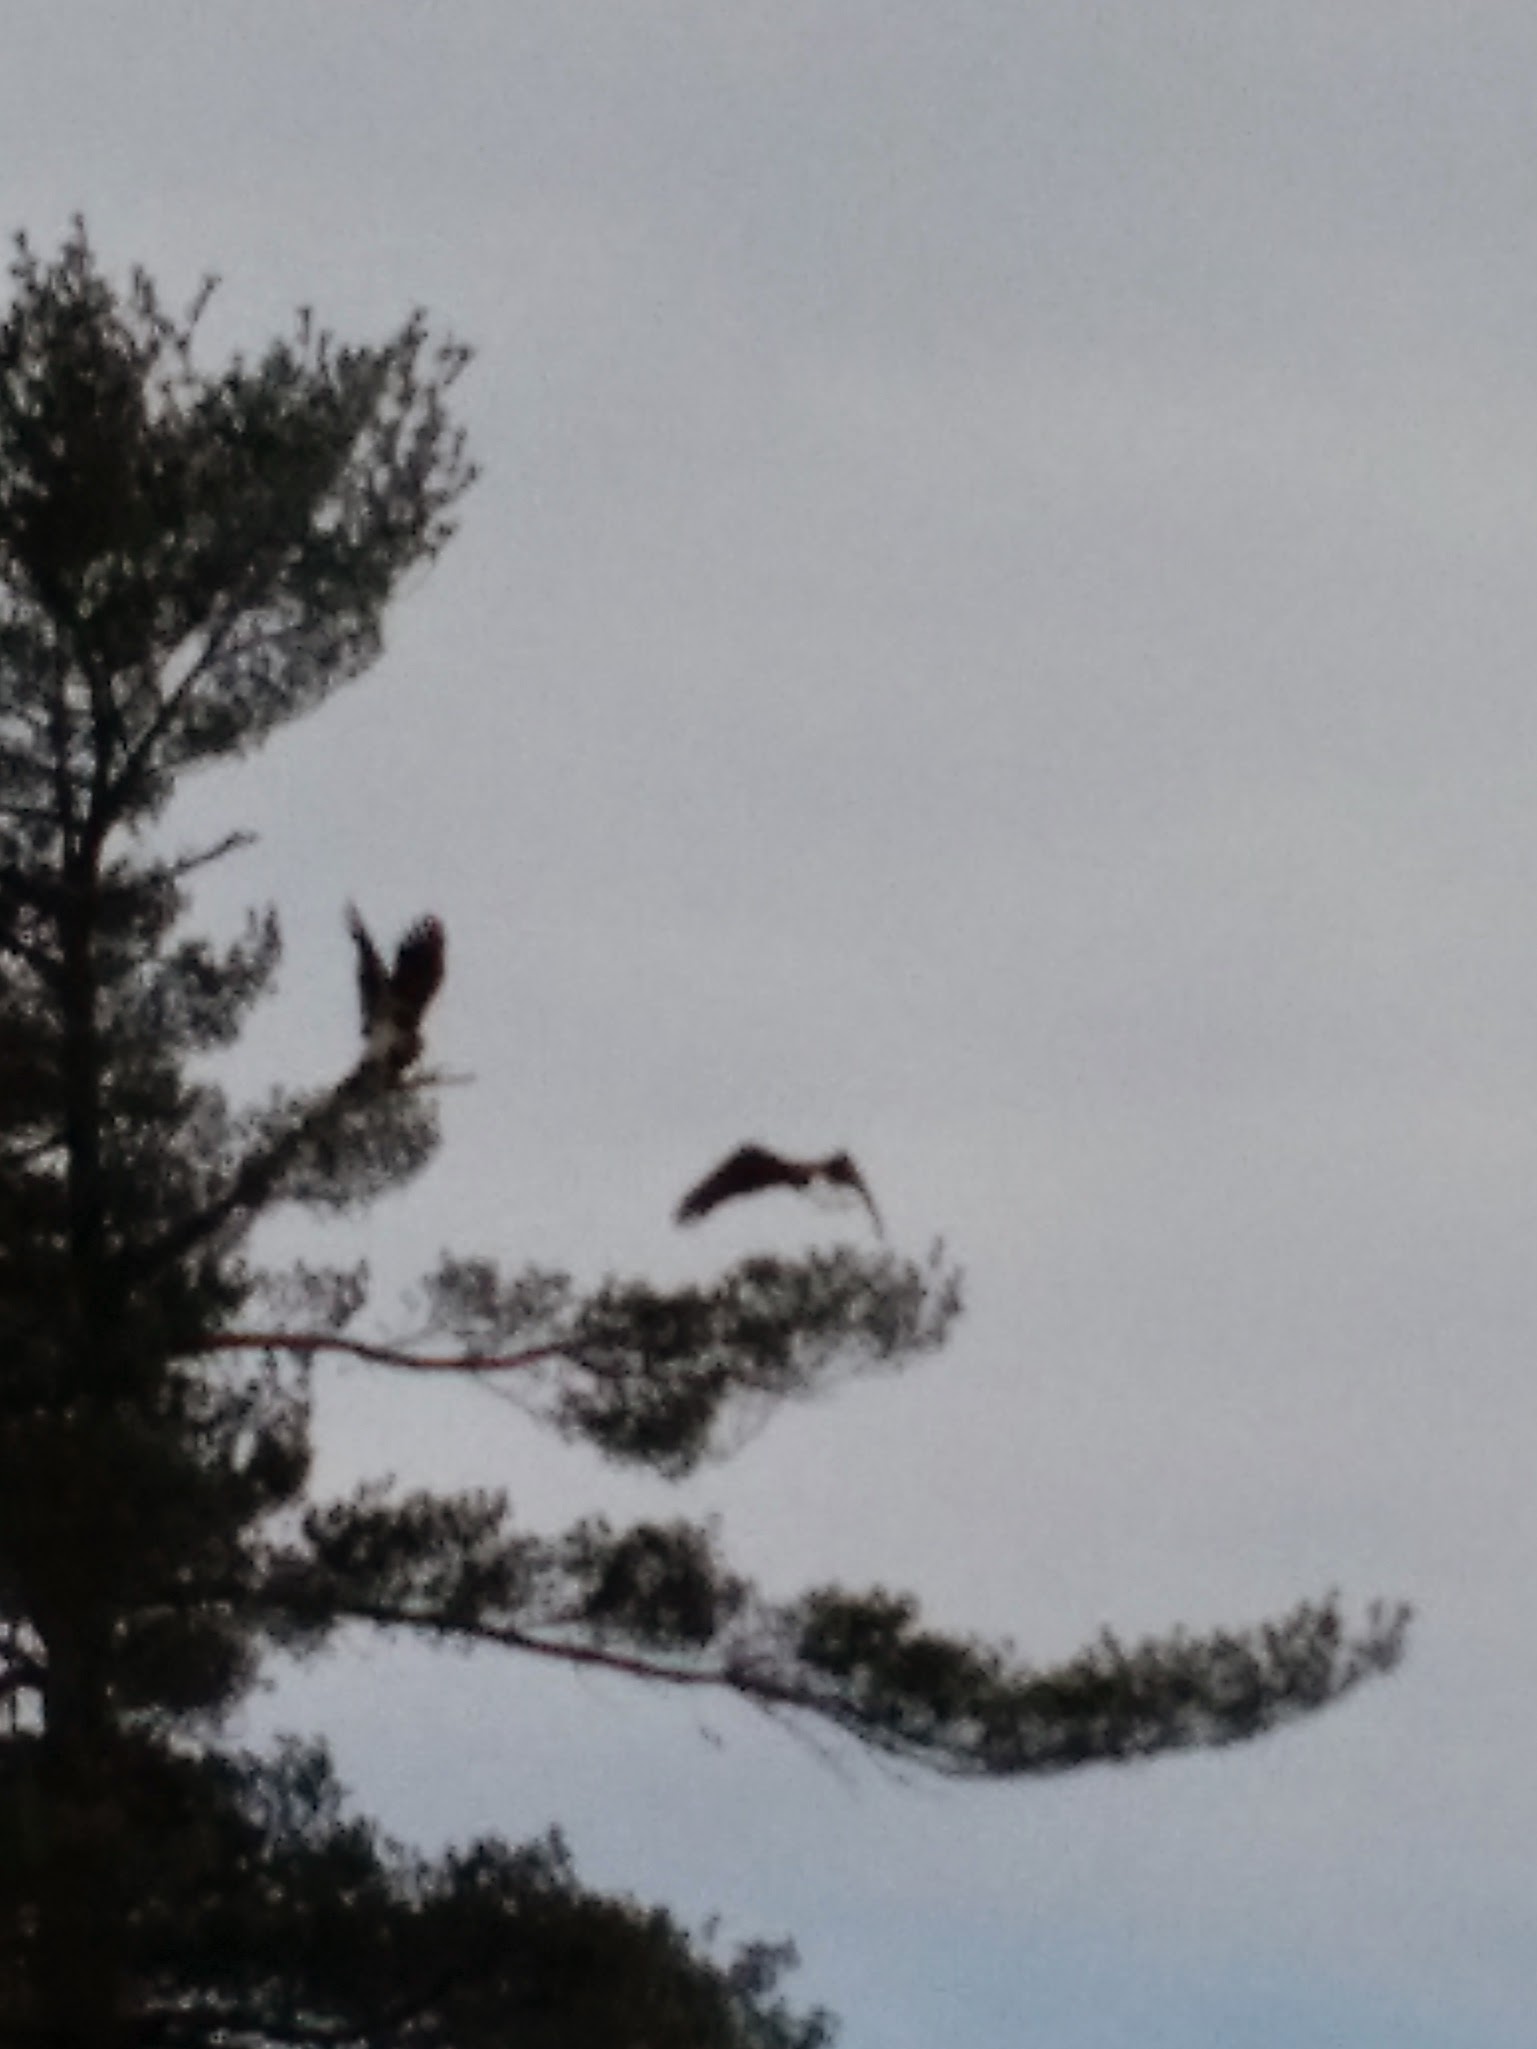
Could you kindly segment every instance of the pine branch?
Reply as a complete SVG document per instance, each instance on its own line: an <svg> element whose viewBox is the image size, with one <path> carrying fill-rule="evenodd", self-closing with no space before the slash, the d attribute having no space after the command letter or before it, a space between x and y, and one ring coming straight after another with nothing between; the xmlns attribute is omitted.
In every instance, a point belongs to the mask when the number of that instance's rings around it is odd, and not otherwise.
<svg viewBox="0 0 1537 2049"><path fill-rule="evenodd" d="M315 1107L244 1162L223 1194L155 1239L124 1256L123 1273L129 1287L141 1286L187 1257L243 1213L254 1215L269 1201L282 1175L300 1159L306 1150L339 1126L347 1115L379 1087L377 1077L360 1069L351 1073L327 1093Z"/></svg>
<svg viewBox="0 0 1537 2049"><path fill-rule="evenodd" d="M770 1603L722 1564L710 1529L679 1522L614 1532L601 1522L583 1523L557 1540L518 1535L508 1529L505 1502L497 1495L387 1497L371 1488L306 1518L303 1545L272 1550L240 1590L205 1588L202 1597L269 1613L278 1636L315 1644L345 1620L503 1648L666 1686L725 1690L765 1709L808 1714L869 1746L950 1777L1014 1777L1249 1738L1342 1697L1367 1677L1392 1669L1402 1657L1409 1611L1377 1604L1352 1634L1333 1595L1256 1628L1146 1641L1129 1649L1108 1633L1067 1664L1041 1671L1018 1661L1011 1647L926 1630L911 1597L826 1587L785 1606Z"/></svg>
<svg viewBox="0 0 1537 2049"><path fill-rule="evenodd" d="M976 1657L978 1686L971 1699L939 1708L918 1675L904 1685L896 1674L859 1673L830 1676L806 1658L793 1677L780 1668L780 1648L745 1644L707 1665L539 1634L511 1623L473 1622L380 1602L340 1599L329 1604L332 1618L468 1644L479 1643L664 1687L731 1693L769 1713L789 1712L833 1725L861 1744L942 1776L963 1779L1044 1776L1098 1762L1120 1762L1249 1740L1341 1699L1367 1678L1390 1671L1401 1661L1409 1610L1373 1608L1359 1637L1346 1640L1334 1602L1304 1604L1274 1623L1247 1630L1147 1640L1128 1649L1110 1635L1058 1669L999 1668L992 1653L933 1636L919 1639L917 1663L960 1665Z"/></svg>
<svg viewBox="0 0 1537 2049"><path fill-rule="evenodd" d="M224 594L224 615L213 627L206 627L203 646L182 677L166 691L136 739L127 747L110 794L120 807L130 799L134 782L173 727L176 717L191 700L198 684L209 674L228 647L229 641L251 609L262 601L251 593L249 580L235 592Z"/></svg>
<svg viewBox="0 0 1537 2049"><path fill-rule="evenodd" d="M230 833L221 840L195 854L181 857L166 869L167 878L174 882L202 868L213 864L233 852L258 844L258 835L251 831L238 830Z"/></svg>
<svg viewBox="0 0 1537 2049"><path fill-rule="evenodd" d="M571 1343L557 1341L503 1354L466 1353L454 1355L419 1354L379 1343L349 1338L334 1332L273 1330L224 1332L203 1340L202 1351L284 1351L308 1358L332 1350L369 1362L409 1371L432 1374L460 1373L481 1374L526 1369L555 1359L575 1357ZM584 1362L592 1372L603 1370Z"/></svg>
<svg viewBox="0 0 1537 2049"><path fill-rule="evenodd" d="M941 1344L960 1306L960 1276L937 1243L922 1262L843 1246L794 1258L749 1257L723 1273L712 1285L664 1288L611 1276L578 1298L568 1276L532 1267L505 1277L490 1259L446 1259L423 1284L430 1329L450 1333L469 1354L492 1358L530 1345L551 1346L571 1364L569 1374L531 1385L526 1399L563 1435L583 1439L611 1461L644 1465L667 1477L680 1477L723 1449L730 1422L750 1427L781 1402L818 1395L841 1376L904 1367Z"/></svg>

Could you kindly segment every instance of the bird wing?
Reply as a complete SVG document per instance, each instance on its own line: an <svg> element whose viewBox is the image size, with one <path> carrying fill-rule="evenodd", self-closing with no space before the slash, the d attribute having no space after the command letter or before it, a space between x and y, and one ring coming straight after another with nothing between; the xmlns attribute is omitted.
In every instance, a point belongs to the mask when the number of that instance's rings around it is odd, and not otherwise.
<svg viewBox="0 0 1537 2049"><path fill-rule="evenodd" d="M443 983L446 961L446 935L441 921L432 915L421 919L407 931L397 951L389 989L403 1020L414 1027Z"/></svg>
<svg viewBox="0 0 1537 2049"><path fill-rule="evenodd" d="M825 1179L853 1190L862 1199L869 1211L877 1233L884 1237L884 1228L880 1213L867 1184L852 1156L846 1153L839 1153L826 1162L822 1170Z"/></svg>
<svg viewBox="0 0 1537 2049"><path fill-rule="evenodd" d="M357 974L363 1029L367 1033L378 1018L389 984L389 978L384 964L355 906L349 904L347 914L348 927L357 946L358 956Z"/></svg>
<svg viewBox="0 0 1537 2049"><path fill-rule="evenodd" d="M765 1188L795 1182L795 1173L790 1163L760 1145L747 1144L734 1151L683 1197L676 1211L676 1222L684 1224L700 1220L721 1203Z"/></svg>

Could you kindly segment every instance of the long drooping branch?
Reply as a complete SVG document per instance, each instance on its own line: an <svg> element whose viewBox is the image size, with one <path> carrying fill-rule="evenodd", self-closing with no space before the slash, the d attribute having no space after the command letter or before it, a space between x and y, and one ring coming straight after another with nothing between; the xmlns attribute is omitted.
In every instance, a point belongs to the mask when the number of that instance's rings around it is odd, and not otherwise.
<svg viewBox="0 0 1537 2049"><path fill-rule="evenodd" d="M514 1621L426 1610L408 1601L335 1598L331 1618L464 1643L484 1644L656 1685L730 1693L761 1709L829 1723L865 1746L944 1776L963 1778L1041 1776L1095 1762L1131 1761L1181 1749L1218 1747L1268 1732L1347 1695L1366 1678L1392 1669L1402 1656L1409 1611L1374 1606L1357 1634L1348 1635L1336 1600L1304 1604L1262 1627L1123 1645L1109 1633L1065 1665L1041 1670L1011 1663L1004 1653L966 1640L939 1637L916 1627L916 1609L881 1593L855 1597L831 1589L784 1610L753 1602L716 1641L691 1650L603 1640L602 1624L529 1627Z"/></svg>
<svg viewBox="0 0 1537 2049"><path fill-rule="evenodd" d="M1108 1632L1067 1663L1040 1670L1020 1661L1012 1646L932 1631L911 1596L824 1586L787 1603L772 1602L723 1563L712 1528L680 1521L619 1530L592 1520L552 1538L517 1532L499 1494L404 1495L373 1487L308 1514L294 1538L253 1554L235 1581L186 1582L165 1597L168 1611L242 1613L297 1649L317 1647L348 1622L409 1631L445 1642L490 1645L668 1687L726 1691L766 1710L804 1715L923 1768L956 1777L1012 1777L1248 1739L1340 1698L1402 1658L1409 1611L1378 1604L1349 1626L1334 1595L1255 1627L1190 1636L1180 1632L1127 1647Z"/></svg>

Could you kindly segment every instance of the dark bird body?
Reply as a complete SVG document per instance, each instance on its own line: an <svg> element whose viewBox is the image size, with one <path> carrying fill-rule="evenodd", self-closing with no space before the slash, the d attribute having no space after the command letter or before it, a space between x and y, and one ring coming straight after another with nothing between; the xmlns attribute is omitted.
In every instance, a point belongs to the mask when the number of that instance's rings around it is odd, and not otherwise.
<svg viewBox="0 0 1537 2049"><path fill-rule="evenodd" d="M807 1161L790 1159L755 1143L737 1149L683 1197L676 1212L676 1221L683 1225L699 1221L724 1202L777 1187L805 1190L818 1183L850 1189L865 1203L878 1233L883 1229L878 1209L852 1157L846 1151Z"/></svg>
<svg viewBox="0 0 1537 2049"><path fill-rule="evenodd" d="M387 967L355 907L348 906L348 924L358 950L358 982L365 1048L363 1065L397 1079L419 1058L423 1050L422 1017L445 978L445 933L441 920L428 915L411 926L398 945L393 970Z"/></svg>

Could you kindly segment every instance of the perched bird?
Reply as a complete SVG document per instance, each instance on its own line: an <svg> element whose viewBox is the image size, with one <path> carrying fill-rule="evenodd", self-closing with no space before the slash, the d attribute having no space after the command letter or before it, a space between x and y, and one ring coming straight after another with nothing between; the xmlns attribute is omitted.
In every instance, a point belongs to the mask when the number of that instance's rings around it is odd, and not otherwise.
<svg viewBox="0 0 1537 2049"><path fill-rule="evenodd" d="M680 1226L699 1221L724 1202L777 1186L803 1190L818 1182L852 1190L866 1204L877 1232L884 1234L880 1215L868 1188L850 1154L841 1151L822 1159L800 1161L787 1158L757 1144L746 1144L736 1150L684 1196L675 1213Z"/></svg>
<svg viewBox="0 0 1537 2049"><path fill-rule="evenodd" d="M445 977L445 933L441 921L434 916L423 917L409 928L398 946L393 971L387 968L354 905L348 907L348 924L358 950L358 982L365 1047L362 1064L396 1080L422 1055L421 1019Z"/></svg>

